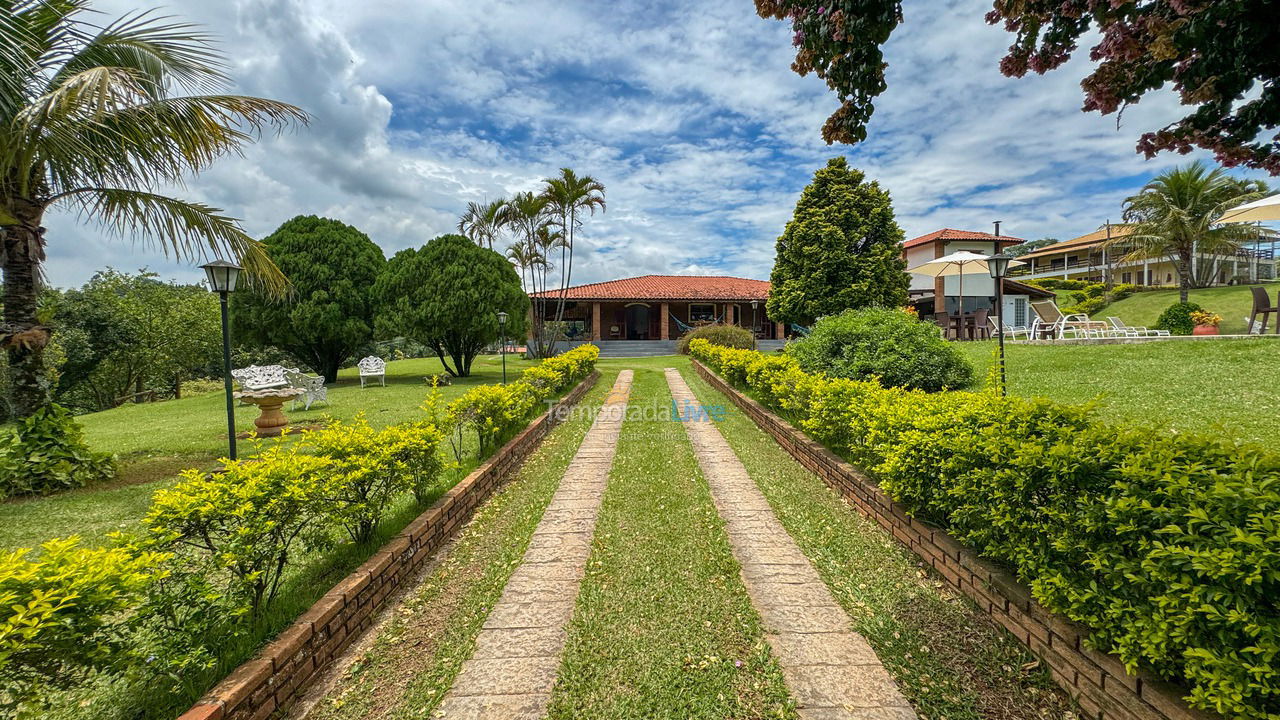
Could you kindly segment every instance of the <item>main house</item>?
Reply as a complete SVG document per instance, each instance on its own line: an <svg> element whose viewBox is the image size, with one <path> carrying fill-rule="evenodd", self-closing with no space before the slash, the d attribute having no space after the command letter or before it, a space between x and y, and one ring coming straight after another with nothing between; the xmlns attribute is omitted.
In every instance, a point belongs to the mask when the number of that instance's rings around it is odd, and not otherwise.
<svg viewBox="0 0 1280 720"><path fill-rule="evenodd" d="M1026 279L1062 278L1098 282L1129 283L1148 286L1175 286L1179 284L1179 275L1172 257L1160 257L1137 260L1127 258L1133 248L1122 240L1128 231L1124 226L1115 225L1043 248L1020 257L1027 265L1011 269L1009 275ZM1232 253L1198 253L1193 257L1192 272L1195 287L1258 282L1275 278L1275 246L1278 236L1272 231L1259 227L1257 237Z"/></svg>
<svg viewBox="0 0 1280 720"><path fill-rule="evenodd" d="M953 315L963 306L965 312L994 309L996 302L995 282L984 268L959 276L934 277L912 274L909 290L912 305L922 317L944 312ZM934 259L960 251L968 251L983 255L997 254L1023 242L1020 238L977 231L944 228L903 242L903 254L909 271ZM1052 298L1055 294L1005 277L1004 284L1004 316L1007 324L1018 326L1029 325L1031 318L1029 304L1032 300ZM959 296L963 290L963 302Z"/></svg>
<svg viewBox="0 0 1280 720"><path fill-rule="evenodd" d="M769 319L765 306L770 287L768 281L720 276L646 275L635 277L569 287L565 294L566 303L563 317L570 340L595 341L620 340L675 340L692 326L715 322L738 325L753 330L758 339L781 339L785 337L786 327ZM542 300L545 317L554 318L560 294L557 289L532 294L535 305Z"/></svg>

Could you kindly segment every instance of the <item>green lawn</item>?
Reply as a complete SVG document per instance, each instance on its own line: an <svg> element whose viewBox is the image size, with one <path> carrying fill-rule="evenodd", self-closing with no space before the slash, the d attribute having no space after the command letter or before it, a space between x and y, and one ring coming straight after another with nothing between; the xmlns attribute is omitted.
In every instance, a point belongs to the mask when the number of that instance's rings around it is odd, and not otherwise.
<svg viewBox="0 0 1280 720"><path fill-rule="evenodd" d="M108 485L90 487L41 498L16 499L0 503L0 548L32 547L52 537L79 534L88 544L101 543L108 533L133 527L146 511L155 490L172 485L181 469L193 467L211 470L226 451L224 395L217 393L163 402L131 405L78 417L93 449L117 454L121 460L119 478ZM329 391L329 404L318 404L308 411L285 411L293 423L304 424L322 423L327 417L348 421L363 411L371 424L380 427L423 416L420 407L430 392L422 377L443 371L437 358L395 361L387 364L387 385L361 388L354 368L344 370ZM440 392L447 401L477 385L502 382L501 361L496 355L476 358L471 377L457 378ZM236 407L238 427L249 430L258 411L254 406ZM508 355L508 378L514 378L520 370L534 363ZM245 439L238 442L241 457L253 454L253 443ZM298 436L285 436L286 443Z"/></svg>
<svg viewBox="0 0 1280 720"><path fill-rule="evenodd" d="M1043 396L1069 403L1097 402L1100 415L1113 421L1153 426L1184 432L1204 432L1267 444L1280 434L1280 416L1275 411L1280 405L1280 341L1262 340L1188 342L1172 341L1122 345L1007 345L1007 371L1010 393L1029 396ZM983 378L994 357L995 342L974 342L957 344L977 365Z"/></svg>
<svg viewBox="0 0 1280 720"><path fill-rule="evenodd" d="M624 423L595 534L594 547L580 591L548 717L552 720L575 718L667 718L719 720L723 718L795 718L779 667L764 640L762 626L742 584L737 563L684 429L676 422L653 419L631 419ZM672 401L663 373L655 367L636 370L630 402L631 408L667 408ZM663 358L662 366L687 365L685 358Z"/></svg>
<svg viewBox="0 0 1280 720"><path fill-rule="evenodd" d="M1252 297L1249 285L1190 290L1189 300L1224 317L1220 330L1223 334L1243 334L1252 305ZM1179 292L1175 289L1141 292L1108 306L1100 315L1104 317L1108 315L1120 317L1129 325L1151 327L1165 309L1179 300ZM1276 294L1280 289L1280 282L1258 283L1266 289L1269 296L1275 303ZM1268 320L1268 331L1273 332L1277 324L1274 316Z"/></svg>

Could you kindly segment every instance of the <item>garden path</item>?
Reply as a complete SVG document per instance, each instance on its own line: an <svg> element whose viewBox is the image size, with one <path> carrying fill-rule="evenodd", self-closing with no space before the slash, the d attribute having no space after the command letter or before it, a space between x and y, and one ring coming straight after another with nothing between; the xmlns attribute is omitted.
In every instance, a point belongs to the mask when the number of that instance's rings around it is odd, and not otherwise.
<svg viewBox="0 0 1280 720"><path fill-rule="evenodd" d="M542 718L546 711L566 640L566 625L570 620L591 549L594 530L626 410L634 371L623 369L582 442L557 491L539 523L519 567L510 578L498 603L494 606L476 640L474 652L462 668L436 712L437 717L482 720L513 720Z"/></svg>
<svg viewBox="0 0 1280 720"><path fill-rule="evenodd" d="M763 624L801 718L808 720L911 720L917 717L867 641L851 629L851 619L839 605L799 547L778 520L764 496L706 411L687 412L701 405L679 372L669 367L664 370L675 405L683 410L681 418L711 492L713 501L725 523L732 551L742 569L742 580Z"/></svg>

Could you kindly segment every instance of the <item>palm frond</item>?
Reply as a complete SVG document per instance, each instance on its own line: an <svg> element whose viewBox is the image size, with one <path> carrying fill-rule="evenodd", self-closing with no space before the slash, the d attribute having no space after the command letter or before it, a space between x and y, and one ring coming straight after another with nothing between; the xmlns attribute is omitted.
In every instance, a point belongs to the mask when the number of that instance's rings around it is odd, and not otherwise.
<svg viewBox="0 0 1280 720"><path fill-rule="evenodd" d="M207 259L211 256L235 259L245 270L250 281L270 291L281 293L287 288L287 280L271 260L262 244L245 233L236 219L222 215L220 210L202 203L184 201L153 193L123 188L83 188L61 195L56 202L69 204L78 210L82 218L98 222L110 231L121 236L131 234L151 242L168 256L180 260Z"/></svg>
<svg viewBox="0 0 1280 720"><path fill-rule="evenodd" d="M133 70L151 98L164 97L170 82L190 92L209 93L225 87L229 83L224 63L213 42L213 38L194 24L175 21L149 10L125 15L84 40L82 44L66 57L47 85L50 90L59 86L67 78L95 67L115 67Z"/></svg>

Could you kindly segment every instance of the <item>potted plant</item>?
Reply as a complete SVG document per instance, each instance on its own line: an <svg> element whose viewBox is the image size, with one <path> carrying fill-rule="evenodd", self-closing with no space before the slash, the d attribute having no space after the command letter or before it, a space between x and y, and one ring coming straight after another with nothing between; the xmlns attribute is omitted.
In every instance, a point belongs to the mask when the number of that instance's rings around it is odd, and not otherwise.
<svg viewBox="0 0 1280 720"><path fill-rule="evenodd" d="M1193 335L1219 335L1219 326L1222 321L1222 317L1218 314L1206 311L1194 311L1190 313L1190 317L1194 325Z"/></svg>

